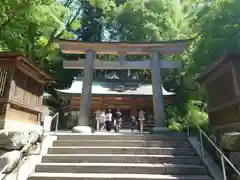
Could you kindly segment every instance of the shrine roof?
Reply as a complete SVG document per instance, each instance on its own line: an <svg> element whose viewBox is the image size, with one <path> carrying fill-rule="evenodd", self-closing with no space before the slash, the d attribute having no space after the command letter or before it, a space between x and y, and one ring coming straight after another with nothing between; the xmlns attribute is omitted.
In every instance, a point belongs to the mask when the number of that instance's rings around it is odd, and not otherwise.
<svg viewBox="0 0 240 180"><path fill-rule="evenodd" d="M163 54L174 54L181 53L184 51L185 47L189 45L192 41L192 39L180 40L167 41L151 42L84 42L76 40L72 40L60 39L55 41L60 47L62 52L66 54L84 54L88 51L91 50L97 53L98 54L117 54L121 53L130 54L140 54L144 55L148 54L152 51L158 51L162 53Z"/></svg>
<svg viewBox="0 0 240 180"><path fill-rule="evenodd" d="M49 104L49 102L55 104L59 105L60 104L62 103L50 94L46 92L44 92L43 95L43 104L48 106Z"/></svg>
<svg viewBox="0 0 240 180"><path fill-rule="evenodd" d="M31 71L34 71L32 72L28 72L30 77L35 75L32 73L35 72L41 75L41 77L45 79L45 81L49 83L49 82L53 83L54 82L52 78L46 73L42 70L39 69L36 64L33 64L28 61L26 56L23 53L19 52L0 52L0 61L7 61L9 63L10 61L14 62L18 65L20 64L18 63L24 64L24 67L26 67L30 68ZM29 69L27 70L29 71Z"/></svg>
<svg viewBox="0 0 240 180"><path fill-rule="evenodd" d="M214 72L215 73L218 68L223 64L224 64L228 63L225 61L238 61L240 57L240 54L235 52L225 52L213 65L207 68L205 68L205 69L197 78L197 80L201 83L202 83L209 77L207 76L211 76Z"/></svg>
<svg viewBox="0 0 240 180"><path fill-rule="evenodd" d="M98 82L94 81L92 85L92 94L99 95L147 95L145 96L153 95L152 90L152 84L131 82L126 83L112 82ZM62 89L64 90L57 89L55 90L61 93L70 94L81 94L83 82L84 81L80 78L78 78L74 80L70 88L68 89ZM167 96L169 95L173 95L176 93L166 91L162 86L163 95Z"/></svg>

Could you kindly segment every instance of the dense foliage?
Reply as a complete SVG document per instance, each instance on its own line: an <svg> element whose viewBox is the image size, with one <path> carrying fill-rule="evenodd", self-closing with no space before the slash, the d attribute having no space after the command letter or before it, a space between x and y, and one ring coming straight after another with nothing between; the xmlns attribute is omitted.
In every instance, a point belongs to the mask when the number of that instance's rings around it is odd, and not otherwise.
<svg viewBox="0 0 240 180"><path fill-rule="evenodd" d="M170 110L168 114L170 120L175 118L176 124L171 123L172 128L181 130L184 126L178 127L178 124L183 124L181 118L188 116L189 110L193 109L193 113L203 110L189 108L189 99L203 100L203 92L195 80L199 73L205 68L213 63L226 51L235 51L239 50L240 28L239 22L240 18L240 0L234 0L137 0L70 0L2 0L0 3L0 51L22 51L28 56L30 61L49 73L50 73L59 85L65 86L70 84L73 76L78 72L63 69L61 63L61 54L54 44L54 39L61 38L72 39L76 39L84 41L114 41L118 40L125 41L164 41L168 40L194 38L193 42L187 50L182 55L166 57L171 60L184 60L184 67L181 72L174 70L170 70L164 71L162 75L166 89L172 89L176 91L178 95L175 105L175 110ZM134 73L141 74L143 78L149 79L149 72L144 70L124 72L128 74ZM105 72L94 72L98 75Z"/></svg>

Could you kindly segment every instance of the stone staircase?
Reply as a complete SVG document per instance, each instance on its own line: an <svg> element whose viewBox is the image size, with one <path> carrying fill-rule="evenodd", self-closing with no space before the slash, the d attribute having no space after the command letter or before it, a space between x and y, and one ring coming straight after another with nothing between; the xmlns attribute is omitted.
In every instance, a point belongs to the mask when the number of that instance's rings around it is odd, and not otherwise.
<svg viewBox="0 0 240 180"><path fill-rule="evenodd" d="M148 180L146 179L163 180L177 179L186 180L208 180L212 179L209 175L207 170L203 165L200 159L188 141L186 136L181 134L149 135L150 134L142 135L83 135L72 134L68 135L58 135L57 140L53 142L53 147L48 149L48 154L42 157L42 162L36 166L35 171L27 180L131 180Z"/></svg>

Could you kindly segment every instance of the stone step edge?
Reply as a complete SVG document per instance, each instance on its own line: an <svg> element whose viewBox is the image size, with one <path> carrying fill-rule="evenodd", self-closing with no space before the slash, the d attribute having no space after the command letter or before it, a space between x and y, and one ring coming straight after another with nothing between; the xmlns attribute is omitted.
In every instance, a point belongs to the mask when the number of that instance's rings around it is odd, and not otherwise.
<svg viewBox="0 0 240 180"><path fill-rule="evenodd" d="M59 132L58 131L57 136L86 136L84 137L91 136L126 136L130 137L128 136L135 137L182 137L180 136L185 137L187 137L187 133L179 133L169 132L161 134L148 134L150 133L146 134L120 134L121 132L116 134L114 133L105 133L107 132L94 133L84 134L80 133L64 132Z"/></svg>
<svg viewBox="0 0 240 180"><path fill-rule="evenodd" d="M101 179L102 178L106 178L111 179L109 178L114 178L133 179L131 178L138 179L174 179L193 180L196 178L201 179L205 180L203 179L209 180L210 178L209 176L203 175L175 175L177 176L171 175L162 175L144 174L124 174L98 173L45 173L39 172L41 173L34 173L29 177L42 177L40 178L49 177L53 177L58 178L56 177L72 178L70 177L77 178L89 178L89 179L93 178L97 178Z"/></svg>
<svg viewBox="0 0 240 180"><path fill-rule="evenodd" d="M202 165L197 165L179 164L161 163L157 164L147 163L40 163L36 165L38 165L42 166L46 165L51 166L85 166L91 167L92 166L101 166L107 167L109 166L114 167L112 166L119 167L150 167L155 168L162 167L171 168L169 167L182 168L206 168Z"/></svg>
<svg viewBox="0 0 240 180"><path fill-rule="evenodd" d="M78 140L56 140L53 142L130 142L135 143L133 142L142 143L155 143L160 142L167 143L171 143L184 144L182 143L187 144L191 144L188 141L184 142L180 142L176 140L116 140L118 139L114 140L115 139L111 140L96 140L98 139L94 140L95 139L91 140L83 140L85 139L81 140L82 139Z"/></svg>
<svg viewBox="0 0 240 180"><path fill-rule="evenodd" d="M100 139L98 138L105 139L103 138L112 139L119 138L123 139L134 140L170 140L187 141L189 141L188 140L187 136L182 136L160 135L150 135L146 134L142 135L122 135L110 134L106 135L105 133L103 134L88 135L78 134L59 135L59 133L57 136L57 140L75 140L77 137L80 141L81 137L83 141L85 138L90 139L95 139L93 138ZM154 139L155 138L157 139Z"/></svg>
<svg viewBox="0 0 240 180"><path fill-rule="evenodd" d="M163 150L194 150L193 148L189 147L190 148L186 147L133 147L117 146L52 146L54 147L50 147L50 149L144 149L148 150L152 149Z"/></svg>
<svg viewBox="0 0 240 180"><path fill-rule="evenodd" d="M90 156L90 157L94 156L95 157L99 156L104 157L137 157L135 158L142 157L154 157L158 158L159 157L176 158L199 158L199 159L201 158L197 155L193 156L195 155L186 156L176 155L156 155L140 154L47 154L42 157L60 157L58 156L67 157L84 157L82 156L86 157Z"/></svg>

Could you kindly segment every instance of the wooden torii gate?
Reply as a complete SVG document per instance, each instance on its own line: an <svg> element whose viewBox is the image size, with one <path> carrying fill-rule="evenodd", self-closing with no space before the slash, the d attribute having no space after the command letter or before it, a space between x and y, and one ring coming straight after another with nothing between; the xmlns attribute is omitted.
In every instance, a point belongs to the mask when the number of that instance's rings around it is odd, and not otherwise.
<svg viewBox="0 0 240 180"><path fill-rule="evenodd" d="M84 75L82 91L81 98L80 115L77 128L79 132L86 133L91 132L89 125L89 119L91 111L91 105L92 97L91 92L93 77L93 69L151 69L152 82L153 90L153 100L154 112L155 126L154 131L161 131L166 128L165 117L164 104L164 100L162 92L162 85L160 73L162 68L181 68L181 61L172 62L162 59L160 55L170 55L175 54L182 53L187 45L192 42L189 40L183 40L163 42L137 43L125 42L127 43L119 42L101 42L97 43L93 42L84 42L72 40L57 40L56 42L60 47L62 52L66 54L86 54L86 59L69 60L63 61L63 67L70 69L84 69ZM95 58L95 54L110 54L119 55L118 60L120 61L103 61ZM137 55L150 55L151 59L150 60L128 61L127 62L126 55Z"/></svg>

